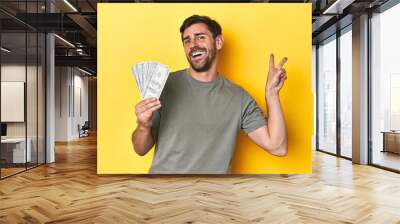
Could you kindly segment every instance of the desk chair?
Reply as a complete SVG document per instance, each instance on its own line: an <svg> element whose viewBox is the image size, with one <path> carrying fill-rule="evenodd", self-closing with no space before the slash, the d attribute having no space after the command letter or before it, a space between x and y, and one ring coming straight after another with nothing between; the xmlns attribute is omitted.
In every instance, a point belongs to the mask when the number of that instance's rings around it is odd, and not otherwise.
<svg viewBox="0 0 400 224"><path fill-rule="evenodd" d="M85 121L84 125L81 128L79 124L78 126L79 136L79 138L82 137L86 137L90 134L88 133L90 128L89 121Z"/></svg>

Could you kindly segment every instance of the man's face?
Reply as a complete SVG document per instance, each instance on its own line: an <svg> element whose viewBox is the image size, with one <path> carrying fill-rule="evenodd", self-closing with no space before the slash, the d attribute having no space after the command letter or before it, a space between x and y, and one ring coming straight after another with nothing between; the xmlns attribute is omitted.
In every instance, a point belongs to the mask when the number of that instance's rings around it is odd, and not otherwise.
<svg viewBox="0 0 400 224"><path fill-rule="evenodd" d="M183 44L186 56L192 68L197 72L203 72L209 70L212 64L215 59L217 50L216 41L213 37L212 33L208 29L206 25L202 23L198 23L190 26L184 31L182 36L183 40Z"/></svg>

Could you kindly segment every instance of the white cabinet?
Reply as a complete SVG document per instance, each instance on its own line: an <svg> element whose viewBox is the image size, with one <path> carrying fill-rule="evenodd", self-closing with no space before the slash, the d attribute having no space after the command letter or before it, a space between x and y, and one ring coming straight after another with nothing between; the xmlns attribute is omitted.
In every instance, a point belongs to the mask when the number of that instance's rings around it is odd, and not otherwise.
<svg viewBox="0 0 400 224"><path fill-rule="evenodd" d="M2 147L7 147L7 150L11 148L12 152L12 163L20 163L31 162L32 160L32 155L31 150L32 146L32 142L30 138L27 138L27 140L25 143L25 138L8 138L6 139L2 139L1 141ZM27 142L27 147L25 152L25 145Z"/></svg>

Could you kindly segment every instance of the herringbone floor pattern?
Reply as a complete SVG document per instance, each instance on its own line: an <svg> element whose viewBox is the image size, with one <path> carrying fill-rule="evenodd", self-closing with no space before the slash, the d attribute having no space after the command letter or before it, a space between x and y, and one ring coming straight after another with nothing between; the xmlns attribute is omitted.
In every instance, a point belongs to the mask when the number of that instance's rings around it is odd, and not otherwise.
<svg viewBox="0 0 400 224"><path fill-rule="evenodd" d="M372 223L400 223L400 175L371 167L354 165L351 162L318 152L314 154L314 171L312 175L241 175L228 177L218 176L184 176L153 177L124 175L114 176L97 176L96 171L96 137L90 137L82 140L63 144L57 144L56 151L57 163L40 167L0 181L0 223Z"/></svg>

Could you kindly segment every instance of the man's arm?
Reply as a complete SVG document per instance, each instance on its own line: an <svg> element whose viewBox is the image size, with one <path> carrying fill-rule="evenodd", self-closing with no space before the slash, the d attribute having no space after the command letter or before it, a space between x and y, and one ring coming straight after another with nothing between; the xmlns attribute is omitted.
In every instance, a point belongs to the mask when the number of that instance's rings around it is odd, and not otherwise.
<svg viewBox="0 0 400 224"><path fill-rule="evenodd" d="M159 109L161 105L160 101L155 98L150 98L142 101L135 106L135 111L137 118L137 127L132 134L132 143L135 151L138 155L143 156L152 148L155 143L154 139L151 132L153 112Z"/></svg>
<svg viewBox="0 0 400 224"><path fill-rule="evenodd" d="M138 155L143 156L152 148L155 143L155 142L152 135L151 134L151 130L146 129L148 128L140 127L138 126L134 131L132 134L132 143L135 151Z"/></svg>
<svg viewBox="0 0 400 224"><path fill-rule="evenodd" d="M272 154L278 156L286 156L288 151L287 148L287 138L286 127L283 113L279 97L279 92L283 86L284 82L287 78L285 69L283 69L283 65L287 62L287 58L282 59L282 60L275 69L274 61L274 57L272 54L270 57L268 78L266 86L266 97L267 107L269 114L267 124L247 134L257 145L266 150Z"/></svg>

